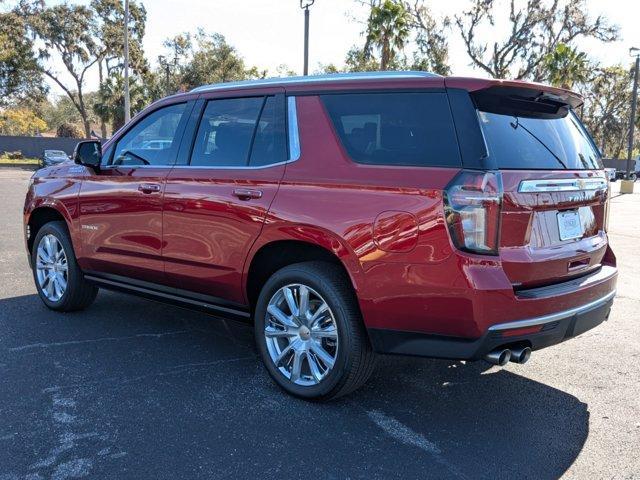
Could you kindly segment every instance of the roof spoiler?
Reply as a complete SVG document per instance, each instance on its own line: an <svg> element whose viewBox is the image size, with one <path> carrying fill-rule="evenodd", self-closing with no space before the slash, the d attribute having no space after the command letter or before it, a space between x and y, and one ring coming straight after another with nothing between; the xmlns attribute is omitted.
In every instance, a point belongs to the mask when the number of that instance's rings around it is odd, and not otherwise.
<svg viewBox="0 0 640 480"><path fill-rule="evenodd" d="M582 105L583 99L580 95L572 91L540 84L518 81L466 79L462 78L447 78L446 83L448 88L463 88L469 91L470 96L479 110L494 113L516 116L549 119L565 117L570 109L575 109Z"/></svg>
<svg viewBox="0 0 640 480"><path fill-rule="evenodd" d="M515 87L497 85L488 88L470 92L471 97L479 110L493 113L524 117L547 119L562 118L568 114L569 110L579 107L583 102L580 96L569 91L557 89L550 91L543 88L536 88L532 85Z"/></svg>

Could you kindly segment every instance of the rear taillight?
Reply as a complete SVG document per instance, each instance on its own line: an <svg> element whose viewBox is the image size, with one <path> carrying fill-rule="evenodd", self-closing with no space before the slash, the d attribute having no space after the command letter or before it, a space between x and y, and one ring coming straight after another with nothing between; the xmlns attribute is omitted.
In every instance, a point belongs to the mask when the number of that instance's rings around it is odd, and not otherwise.
<svg viewBox="0 0 640 480"><path fill-rule="evenodd" d="M445 190L444 196L445 216L451 237L453 242L458 249L478 254L497 255L499 244L500 217L503 191L501 174L497 172L478 172L465 170L455 177Z"/></svg>

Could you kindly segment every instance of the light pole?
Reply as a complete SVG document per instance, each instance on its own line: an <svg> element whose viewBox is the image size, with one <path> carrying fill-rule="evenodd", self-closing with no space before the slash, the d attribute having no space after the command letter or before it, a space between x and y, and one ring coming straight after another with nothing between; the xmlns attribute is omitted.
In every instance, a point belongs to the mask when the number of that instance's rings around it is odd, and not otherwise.
<svg viewBox="0 0 640 480"><path fill-rule="evenodd" d="M130 102L129 79L129 33L128 29L129 23L129 0L125 0L124 25L124 120L126 125L130 120Z"/></svg>
<svg viewBox="0 0 640 480"><path fill-rule="evenodd" d="M632 98L630 124L628 143L627 164L626 180L631 180L631 171L633 163L632 159L634 139L636 115L637 108L638 80L640 65L640 48L633 47L628 51L632 57L635 56L635 65L634 80Z"/></svg>
<svg viewBox="0 0 640 480"><path fill-rule="evenodd" d="M158 55L158 61L160 66L165 69L165 95L168 96L171 94L170 83L170 72L171 66L176 66L178 61L178 57L174 57L173 62L169 62L164 55Z"/></svg>
<svg viewBox="0 0 640 480"><path fill-rule="evenodd" d="M305 19L304 42L304 60L303 75L308 76L308 64L309 42L309 8L314 4L315 0L300 0L300 8L304 10Z"/></svg>

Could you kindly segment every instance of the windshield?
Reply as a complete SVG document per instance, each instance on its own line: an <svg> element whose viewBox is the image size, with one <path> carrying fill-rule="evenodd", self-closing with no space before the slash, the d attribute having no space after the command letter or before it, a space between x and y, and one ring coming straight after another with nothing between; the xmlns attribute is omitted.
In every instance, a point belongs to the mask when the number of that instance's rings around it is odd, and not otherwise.
<svg viewBox="0 0 640 480"><path fill-rule="evenodd" d="M603 168L599 152L593 142L575 114L571 111L564 118L547 119L520 117L490 113L479 111L479 117L488 147L490 157L496 161L498 168L509 169L575 169L582 170Z"/></svg>

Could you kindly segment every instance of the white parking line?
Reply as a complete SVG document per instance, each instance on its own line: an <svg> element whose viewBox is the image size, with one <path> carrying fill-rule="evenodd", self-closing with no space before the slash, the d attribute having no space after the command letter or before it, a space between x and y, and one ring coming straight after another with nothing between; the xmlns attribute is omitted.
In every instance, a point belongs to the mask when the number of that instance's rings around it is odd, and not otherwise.
<svg viewBox="0 0 640 480"><path fill-rule="evenodd" d="M436 461L447 468L455 477L463 479L467 477L463 474L443 456L440 448L434 443L430 441L423 435L413 430L396 419L378 410L367 411L368 416L373 422L390 436L399 441L405 444L415 446L434 457Z"/></svg>

